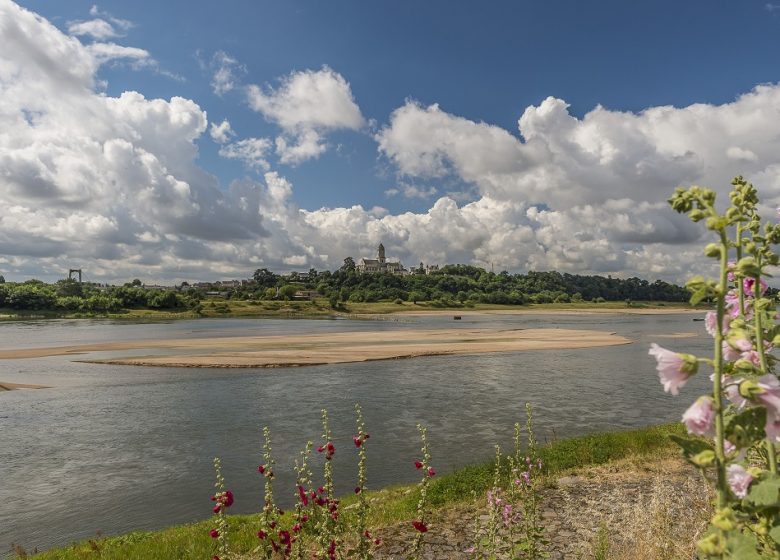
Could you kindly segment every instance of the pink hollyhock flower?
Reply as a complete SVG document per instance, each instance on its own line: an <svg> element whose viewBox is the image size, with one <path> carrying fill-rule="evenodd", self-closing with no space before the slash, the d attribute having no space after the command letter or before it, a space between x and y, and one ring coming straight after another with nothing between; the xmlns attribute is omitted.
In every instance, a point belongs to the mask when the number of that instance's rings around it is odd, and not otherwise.
<svg viewBox="0 0 780 560"><path fill-rule="evenodd" d="M209 534L210 534L211 538L215 539L219 537L219 531L215 529L212 529Z"/></svg>
<svg viewBox="0 0 780 560"><path fill-rule="evenodd" d="M739 498L743 498L747 495L748 489L753 479L753 478L740 464L732 464L727 467L727 480L730 487L735 496Z"/></svg>
<svg viewBox="0 0 780 560"><path fill-rule="evenodd" d="M420 533L424 533L428 531L428 527L427 526L424 522L417 520L416 520L412 522L413 527Z"/></svg>
<svg viewBox="0 0 780 560"><path fill-rule="evenodd" d="M657 362L656 368L665 392L669 392L673 395L679 394L679 389L683 387L686 383L691 374L695 373L696 369L696 362L687 361L679 354L661 347L653 342L648 353L655 358Z"/></svg>
<svg viewBox="0 0 780 560"><path fill-rule="evenodd" d="M717 333L717 313L714 311L708 311L705 315L704 325L705 323L705 329L713 338ZM723 318L722 330L724 335L728 333L730 324L732 319L731 315L725 314Z"/></svg>
<svg viewBox="0 0 780 560"><path fill-rule="evenodd" d="M738 360L741 356L741 352L735 349L725 341L722 344L722 350L723 358L728 361L734 361Z"/></svg>
<svg viewBox="0 0 780 560"><path fill-rule="evenodd" d="M714 435L714 422L715 414L713 406L714 402L712 398L708 396L702 396L697 399L685 412L682 417L682 420L685 424L689 433L704 436L710 436Z"/></svg>
<svg viewBox="0 0 780 560"><path fill-rule="evenodd" d="M756 368L760 368L761 364L760 360L760 356L756 350L751 350L742 353L740 358L751 362Z"/></svg>
<svg viewBox="0 0 780 560"><path fill-rule="evenodd" d="M780 381L772 374L766 374L758 379L758 387L763 391L757 395L756 399L767 408L767 416L780 416Z"/></svg>
<svg viewBox="0 0 780 560"><path fill-rule="evenodd" d="M745 278L743 281L743 290L746 295L752 296L753 298L754 294L755 278ZM767 291L768 287L767 283L761 277L760 282L760 294L763 295Z"/></svg>
<svg viewBox="0 0 780 560"><path fill-rule="evenodd" d="M727 264L727 269L728 271L727 276L727 280L730 282L734 282L736 278L736 276L734 272L734 270L736 266L736 262L734 261L729 261Z"/></svg>
<svg viewBox="0 0 780 560"><path fill-rule="evenodd" d="M505 526L509 526L511 524L512 516L512 506L508 504L503 507L502 513L503 521Z"/></svg>
<svg viewBox="0 0 780 560"><path fill-rule="evenodd" d="M766 422L765 426L765 430L766 438L775 443L780 443L780 416L774 415L768 413Z"/></svg>

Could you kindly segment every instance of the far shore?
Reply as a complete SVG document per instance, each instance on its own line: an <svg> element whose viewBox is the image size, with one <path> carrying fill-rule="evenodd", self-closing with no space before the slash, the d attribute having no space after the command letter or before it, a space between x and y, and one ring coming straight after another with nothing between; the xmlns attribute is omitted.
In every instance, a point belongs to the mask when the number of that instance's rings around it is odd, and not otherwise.
<svg viewBox="0 0 780 560"><path fill-rule="evenodd" d="M181 355L134 355L118 358L83 360L92 363L149 366L231 368L286 367L412 358L424 356L457 355L551 349L574 349L629 344L630 339L608 332L592 330L546 328L530 329L476 329L450 329L350 332L298 335L246 336L211 339L200 338L136 341L122 341L55 347L0 350L0 359L19 359L101 352L142 351L146 354L151 350L182 350Z"/></svg>

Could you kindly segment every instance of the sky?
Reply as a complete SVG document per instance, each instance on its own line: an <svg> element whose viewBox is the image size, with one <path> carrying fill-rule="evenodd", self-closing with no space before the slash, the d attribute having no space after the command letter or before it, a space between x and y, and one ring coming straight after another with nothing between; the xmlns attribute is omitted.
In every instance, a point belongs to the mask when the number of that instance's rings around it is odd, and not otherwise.
<svg viewBox="0 0 780 560"><path fill-rule="evenodd" d="M115 283L138 277L147 283L245 278L261 267L280 272L338 268L346 257L373 257L380 242L405 265L463 263L513 272L543 270L684 281L693 266L705 266L703 229L674 214L665 201L677 186L699 184L715 188L724 199L732 177L740 173L756 184L768 215L780 202L780 4L763 1L648 1L515 0L482 2L267 0L215 2L70 2L0 0L0 274L8 280L63 278L70 268L83 268L85 280Z"/></svg>

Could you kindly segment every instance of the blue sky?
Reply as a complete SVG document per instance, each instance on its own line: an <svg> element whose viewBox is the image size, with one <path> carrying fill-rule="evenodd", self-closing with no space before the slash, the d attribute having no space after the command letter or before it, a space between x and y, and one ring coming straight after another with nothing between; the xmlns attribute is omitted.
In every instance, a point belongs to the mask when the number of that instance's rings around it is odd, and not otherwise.
<svg viewBox="0 0 780 560"><path fill-rule="evenodd" d="M453 202L463 220L476 219L467 212L502 214L490 204L501 202L504 219L523 220L503 242L531 243L503 264L512 271L551 266L579 271L654 274L672 279L677 273L663 254L651 269L639 270L630 257L660 243L684 244L696 242L690 229L675 220L658 235L604 232L610 251L626 254L616 260L579 254L552 258L551 242L540 235L558 219L552 213L530 216L528 208L590 216L588 206L605 207L629 199L654 205L645 216L627 216L635 230L659 228L656 213L668 190L693 179L727 181L725 170L712 171L727 151L736 171L763 178L775 163L742 141L704 147L707 131L693 139L698 104L713 108L712 133L745 134L729 107L762 83L774 88L779 76L780 4L757 1L626 1L380 2L263 1L241 2L48 2L27 0L17 4L54 24L65 39L78 42L94 60L92 93L114 99L136 90L148 101L178 97L194 102L209 122L185 140L196 146L191 169L172 170L180 155L151 152L193 190L215 188L227 193L236 180L257 186L263 225L256 230L258 247L247 249L240 266L220 265L221 270L238 272L259 263L244 258L252 251L269 252L259 262L284 269L284 251L296 253L288 262L330 267L344 257L320 247L316 236L296 232L334 219L334 214L305 216L294 226L288 218L298 210L383 208L358 219L355 244L336 242L340 252L368 250L380 237L403 260L459 259L479 263L501 250L501 240L486 233L461 239L452 250L436 249L435 235L422 242L402 216L412 212L418 221ZM305 75L332 85L342 83L343 102L349 105L336 124L281 123L291 115L251 106L251 85L267 103L281 103L285 85ZM270 171L289 183L283 225L262 202ZM253 160L225 157L230 146L253 137L262 143L263 157ZM301 143L308 132L314 137L310 155L286 160L276 142ZM131 228L136 239L155 239L172 228L164 224L139 224ZM108 249L99 255L74 251L69 258L100 260L99 275L109 275ZM142 49L145 54L97 54L95 43ZM111 34L80 33L75 26L100 20L110 26ZM628 169L643 170L634 191L618 192ZM207 132L226 118L233 134L218 142ZM223 67L231 72L231 85L217 92L215 75ZM22 63L11 37L0 58ZM48 266L35 260L5 266L11 272ZM181 273L189 267L179 259L198 252L191 247L172 257ZM760 106L771 118L775 109L772 88ZM192 173L216 176L217 183L200 187ZM526 113L525 136L535 134L537 141L521 138L517 120ZM284 238L290 242L271 249L260 237ZM149 272L167 278L174 272L161 264ZM82 135L104 143L110 138L86 129ZM13 16L24 19L9 0L2 0ZM554 235L583 234L590 226L583 222L577 231ZM585 165L582 158L598 153L598 161ZM121 230L119 218L102 216ZM683 166L680 155L697 159ZM139 129L125 139L144 137ZM565 147L576 142L578 154ZM68 240L46 238L55 245ZM654 195L639 194L650 187Z"/></svg>
<svg viewBox="0 0 780 560"><path fill-rule="evenodd" d="M148 50L164 69L182 77L181 81L146 71L130 71L124 66L102 68L111 95L134 89L149 97L183 96L194 100L214 119L228 118L240 136L273 135L276 127L248 109L237 91L219 97L211 91L209 71L202 68L217 51L226 52L247 69L240 79L247 84L272 84L291 72L328 66L346 78L364 115L382 124L408 97L426 104L437 103L447 112L497 125L516 133L516 123L525 108L553 95L569 102L571 113L580 116L599 104L618 111L640 111L648 106L727 102L759 83L778 81L780 45L780 12L759 1L584 2L580 0L475 2L415 1L368 3L358 0L339 2L305 1L236 1L217 6L209 2L101 2L97 8L135 24L119 42ZM281 167L296 186L295 199L304 207L359 205L382 205L393 211L426 209L425 201L384 196L384 191L396 185L396 177L378 157L375 142L365 133L345 132L332 139L341 149L300 165ZM27 2L21 2L65 29L69 21L89 19L93 2ZM199 144L203 165L226 183L247 174L241 163L218 157L217 148L206 136ZM450 188L463 188L456 177L443 182Z"/></svg>

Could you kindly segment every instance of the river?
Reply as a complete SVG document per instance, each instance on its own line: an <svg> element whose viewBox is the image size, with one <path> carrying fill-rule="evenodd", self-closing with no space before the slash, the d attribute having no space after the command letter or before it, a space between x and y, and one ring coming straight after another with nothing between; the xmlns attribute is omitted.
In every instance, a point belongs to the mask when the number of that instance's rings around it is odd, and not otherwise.
<svg viewBox="0 0 780 560"><path fill-rule="evenodd" d="M514 421L524 421L524 403L532 402L541 441L593 432L631 428L676 420L708 383L705 375L696 376L677 398L664 394L647 351L651 341L676 350L707 355L712 347L701 322L693 322L690 314L643 315L482 315L453 321L451 316L406 317L382 321L344 320L218 319L147 323L88 320L0 322L0 349L56 346L103 341L280 334L457 327L578 328L609 331L631 338L632 344L599 348L449 356L277 369L211 369L140 367L79 363L71 356L0 361L0 381L46 385L52 388L0 392L0 556L16 542L28 549L44 549L91 537L196 521L210 516L213 482L212 457L221 456L227 485L236 495L233 514L260 511L263 480L255 471L261 460L262 426L271 427L277 464L276 493L283 505L293 502L292 462L308 440L319 441L321 408L328 409L337 450L334 467L339 492L348 492L355 484L354 404L360 402L371 437L367 444L369 488L418 479L413 463L420 450L416 422L427 425L434 467L441 474L491 456L494 444L510 447ZM660 338L668 333L696 333L687 338ZM322 459L315 456L315 476Z"/></svg>

